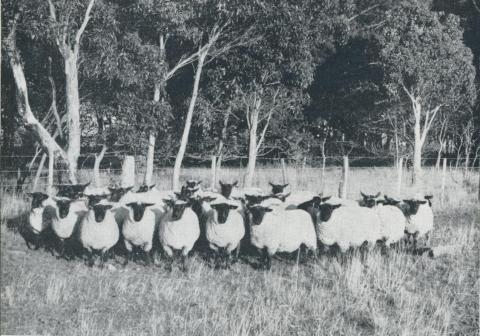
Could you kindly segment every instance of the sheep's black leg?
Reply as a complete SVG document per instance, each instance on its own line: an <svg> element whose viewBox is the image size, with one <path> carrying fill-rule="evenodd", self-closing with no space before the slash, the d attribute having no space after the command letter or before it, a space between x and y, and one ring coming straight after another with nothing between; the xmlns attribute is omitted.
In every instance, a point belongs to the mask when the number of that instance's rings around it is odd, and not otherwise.
<svg viewBox="0 0 480 336"><path fill-rule="evenodd" d="M188 260L188 255L186 255L182 254L182 271L184 272L188 272L188 268L187 264Z"/></svg>
<svg viewBox="0 0 480 336"><path fill-rule="evenodd" d="M130 262L128 261L133 261L133 252L127 250L125 257L125 259L123 265L124 266L125 266Z"/></svg>
<svg viewBox="0 0 480 336"><path fill-rule="evenodd" d="M231 262L230 257L230 252L229 254L226 250L225 255L225 267L226 269L230 269L231 264L230 260Z"/></svg>
<svg viewBox="0 0 480 336"><path fill-rule="evenodd" d="M93 254L92 251L88 250L87 251L87 255L88 261L87 265L90 267L92 267L94 264Z"/></svg>
<svg viewBox="0 0 480 336"><path fill-rule="evenodd" d="M266 258L267 261L266 266L267 270L270 270L271 268L271 261L272 259L269 253L267 251Z"/></svg>
<svg viewBox="0 0 480 336"><path fill-rule="evenodd" d="M101 259L100 268L104 268L105 263L108 261L108 249L107 251L103 251L101 254Z"/></svg>

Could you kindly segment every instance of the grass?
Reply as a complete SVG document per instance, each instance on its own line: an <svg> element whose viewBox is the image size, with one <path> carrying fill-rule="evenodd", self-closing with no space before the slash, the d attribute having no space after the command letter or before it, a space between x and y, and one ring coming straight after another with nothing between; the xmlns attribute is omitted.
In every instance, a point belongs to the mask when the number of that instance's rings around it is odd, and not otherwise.
<svg viewBox="0 0 480 336"><path fill-rule="evenodd" d="M29 209L22 195L0 191L1 203L1 334L102 335L431 335L479 335L479 249L480 233L478 204L476 200L476 175L464 183L459 175L456 182L449 178L444 203L439 203L440 181L433 171L427 174L426 189L435 196L435 228L431 240L431 246L453 245L454 253L432 258L416 256L392 251L387 258L375 250L369 252L364 263L355 253L346 263L340 264L336 258L324 257L295 266L295 258L275 258L270 272L254 270L247 262L235 263L231 270L213 270L197 253L192 256L188 273L184 273L176 266L171 273L160 267L148 267L131 262L124 268L113 262L116 269L89 268L81 261L57 260L44 250L28 250L20 234L11 229L18 225L10 220L22 215ZM360 190L394 192L396 176L394 170L382 169L352 169L349 188L352 194ZM292 185L315 190L322 182L317 180L318 172L295 173L289 168L289 178ZM280 180L281 171L259 170L257 182L263 186L270 180ZM338 171L328 171L325 193L335 193L338 188ZM186 177L209 178L208 170L184 171ZM234 179L234 171L226 170L221 178ZM405 195L413 191L404 185Z"/></svg>

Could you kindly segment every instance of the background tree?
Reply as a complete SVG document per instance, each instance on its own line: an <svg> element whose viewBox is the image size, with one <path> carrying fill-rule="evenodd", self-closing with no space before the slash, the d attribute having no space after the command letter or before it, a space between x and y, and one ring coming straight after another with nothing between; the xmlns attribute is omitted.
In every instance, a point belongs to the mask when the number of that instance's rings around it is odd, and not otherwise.
<svg viewBox="0 0 480 336"><path fill-rule="evenodd" d="M471 108L476 95L474 86L475 70L472 64L472 53L463 43L461 30L458 17L432 12L426 3L410 0L401 3L393 9L387 13L387 20L382 27L382 31L378 36L381 47L380 59L385 75L385 86L393 98L401 100L408 99L412 108L408 111L413 129L414 148L414 181L418 182L421 172L422 150L430 130L436 121L437 115L440 109L446 109L453 113L460 113Z"/></svg>

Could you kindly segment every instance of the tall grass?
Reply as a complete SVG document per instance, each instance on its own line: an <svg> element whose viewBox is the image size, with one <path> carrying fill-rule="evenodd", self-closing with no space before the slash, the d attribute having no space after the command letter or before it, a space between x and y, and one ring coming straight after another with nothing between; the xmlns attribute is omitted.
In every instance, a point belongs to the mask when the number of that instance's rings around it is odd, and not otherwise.
<svg viewBox="0 0 480 336"><path fill-rule="evenodd" d="M447 180L447 197L442 205L438 202L441 180L438 173L433 170L426 173L426 193L434 193L435 227L431 240L433 246L454 245L454 253L431 259L394 251L385 256L376 250L369 251L364 261L355 253L343 263L335 257L322 257L317 260L310 259L296 267L294 259L283 257L274 259L272 271L256 271L245 261L234 264L231 270L214 270L197 254L193 255L188 273L183 273L178 266L168 273L163 267L147 267L131 262L124 268L114 263L116 270L89 268L81 261L57 260L44 250L29 251L20 236L8 228L14 218L25 213L29 205L23 195L0 190L1 204L1 334L141 335L461 335L477 335L479 326L478 275L478 262L480 234L479 215L474 175L464 184L461 174ZM360 190L392 193L395 189L396 174L392 168L351 169L349 197L356 198ZM288 178L293 188L316 190L321 186L318 171L288 168ZM268 181L281 181L281 171L259 169L255 183L266 188ZM340 175L339 170L328 170L324 194L336 194ZM184 178L201 178L208 181L210 173L207 169L184 169ZM239 179L239 170L224 169L221 178L227 180ZM162 189L170 182L158 174L157 181ZM83 172L82 181L90 179L89 172ZM402 195L412 192L406 183Z"/></svg>

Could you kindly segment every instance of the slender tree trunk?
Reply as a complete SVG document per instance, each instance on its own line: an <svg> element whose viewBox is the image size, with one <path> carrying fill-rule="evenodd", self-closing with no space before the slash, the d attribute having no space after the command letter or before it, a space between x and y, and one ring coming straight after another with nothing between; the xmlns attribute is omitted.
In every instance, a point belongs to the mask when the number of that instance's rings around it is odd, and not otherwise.
<svg viewBox="0 0 480 336"><path fill-rule="evenodd" d="M70 177L71 181L76 180L77 164L80 153L80 135L81 131L80 118L80 103L78 87L78 71L77 67L78 55L72 50L66 47L64 54L65 70L66 99L66 103L68 118L68 146L67 153Z"/></svg>
<svg viewBox="0 0 480 336"><path fill-rule="evenodd" d="M229 106L225 115L224 120L223 126L222 128L221 135L218 146L217 156L218 156L216 164L217 177L219 176L222 164L223 156L223 151L224 145L227 135L228 127L228 123L231 112L231 107Z"/></svg>
<svg viewBox="0 0 480 336"><path fill-rule="evenodd" d="M438 171L440 168L441 157L443 152L444 147L444 143L441 141L440 140L439 147L439 148L437 156L436 164L435 166Z"/></svg>
<svg viewBox="0 0 480 336"><path fill-rule="evenodd" d="M257 106L253 106L250 123L249 138L249 145L248 160L246 176L245 181L245 187L251 187L253 183L253 180L255 169L257 154L257 133L258 125L259 109Z"/></svg>
<svg viewBox="0 0 480 336"><path fill-rule="evenodd" d="M144 185L151 185L152 181L153 174L154 154L155 149L156 137L155 133L152 129L149 133L148 146L146 165L146 169L144 179ZM160 102L160 85L157 83L154 90L154 99L153 97L154 102Z"/></svg>
<svg viewBox="0 0 480 336"><path fill-rule="evenodd" d="M101 161L102 161L107 150L107 146L105 143L102 147L101 152L97 155L95 156L94 171L94 183L96 187L101 187L101 186L100 171L99 173L100 167Z"/></svg>
<svg viewBox="0 0 480 336"><path fill-rule="evenodd" d="M183 132L180 147L175 160L173 176L173 189L178 191L180 184L180 175L181 167L186 149L187 144L195 105L198 93L199 85L201 74L203 67L204 61L207 55L207 52L202 52L199 56L191 98L185 122L185 126Z"/></svg>
<svg viewBox="0 0 480 336"><path fill-rule="evenodd" d="M413 184L418 185L421 180L422 176L422 168L421 164L422 156L422 149L421 130L420 121L421 109L418 103L414 111L415 115L414 136L414 140L413 175L412 180Z"/></svg>
<svg viewBox="0 0 480 336"><path fill-rule="evenodd" d="M51 150L49 151L48 170L48 194L51 195L53 194L53 185L54 171L54 167L55 155L53 150Z"/></svg>

